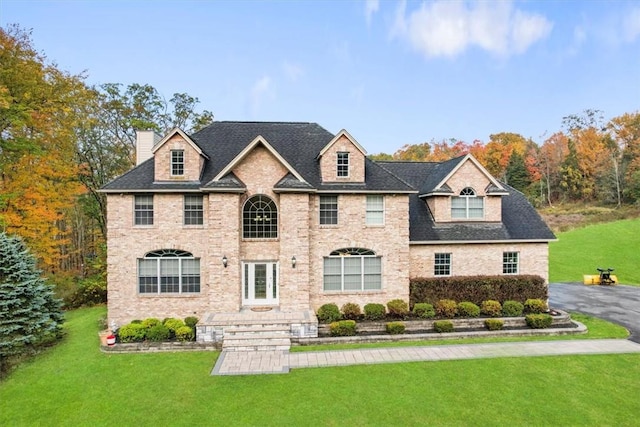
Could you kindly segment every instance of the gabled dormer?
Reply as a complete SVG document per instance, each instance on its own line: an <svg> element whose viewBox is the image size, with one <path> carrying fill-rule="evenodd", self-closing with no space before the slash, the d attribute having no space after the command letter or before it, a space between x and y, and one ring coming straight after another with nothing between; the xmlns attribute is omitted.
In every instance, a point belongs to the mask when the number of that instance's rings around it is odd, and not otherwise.
<svg viewBox="0 0 640 427"><path fill-rule="evenodd" d="M345 130L341 130L321 151L318 156L320 163L322 183L364 183L365 179L365 164L366 152L362 146Z"/></svg>
<svg viewBox="0 0 640 427"><path fill-rule="evenodd" d="M420 196L427 204L435 222L501 222L502 196L509 195L506 190L471 154L440 164L434 172L432 179L426 181Z"/></svg>
<svg viewBox="0 0 640 427"><path fill-rule="evenodd" d="M154 182L183 182L188 181L192 182L199 181L207 158L200 147L183 131L178 128L173 128L167 135L154 145L152 150L155 166Z"/></svg>

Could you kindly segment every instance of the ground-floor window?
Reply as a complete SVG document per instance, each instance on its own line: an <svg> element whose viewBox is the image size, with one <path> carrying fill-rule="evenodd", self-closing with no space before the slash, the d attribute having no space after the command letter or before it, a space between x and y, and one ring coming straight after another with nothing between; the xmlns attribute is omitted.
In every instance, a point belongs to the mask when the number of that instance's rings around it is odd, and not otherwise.
<svg viewBox="0 0 640 427"><path fill-rule="evenodd" d="M519 252L503 252L503 274L519 274Z"/></svg>
<svg viewBox="0 0 640 427"><path fill-rule="evenodd" d="M434 276L447 276L451 275L451 253L436 253L434 259Z"/></svg>
<svg viewBox="0 0 640 427"><path fill-rule="evenodd" d="M185 251L166 249L148 252L143 258L138 259L138 287L139 293L146 294L161 293L200 293L200 262L199 258L194 258L191 253Z"/></svg>
<svg viewBox="0 0 640 427"><path fill-rule="evenodd" d="M379 290L382 288L381 269L381 257L377 256L373 251L361 248L345 248L331 252L329 256L324 258L324 266L323 270L324 276L323 287L324 291L345 291L343 292L370 290Z"/></svg>

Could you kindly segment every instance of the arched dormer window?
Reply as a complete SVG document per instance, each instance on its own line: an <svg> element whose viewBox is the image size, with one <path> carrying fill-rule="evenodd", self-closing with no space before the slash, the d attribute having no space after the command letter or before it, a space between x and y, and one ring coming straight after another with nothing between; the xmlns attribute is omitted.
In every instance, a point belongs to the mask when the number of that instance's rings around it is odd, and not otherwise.
<svg viewBox="0 0 640 427"><path fill-rule="evenodd" d="M375 252L371 250L362 248L343 248L331 252L330 255L324 258L323 283L323 290L327 292L344 292L373 291L381 289L381 257L377 256Z"/></svg>
<svg viewBox="0 0 640 427"><path fill-rule="evenodd" d="M175 294L184 293L200 293L200 259L194 257L191 253L182 250L168 249L162 249L149 252L142 258L138 258L138 290L140 294L160 294L171 293Z"/></svg>
<svg viewBox="0 0 640 427"><path fill-rule="evenodd" d="M451 200L451 215L452 219L484 219L484 198L477 195L474 189L470 187L465 187L459 194L459 196L453 196Z"/></svg>
<svg viewBox="0 0 640 427"><path fill-rule="evenodd" d="M272 199L264 195L257 195L248 199L245 203L243 209L243 238L278 238L278 216L276 204Z"/></svg>

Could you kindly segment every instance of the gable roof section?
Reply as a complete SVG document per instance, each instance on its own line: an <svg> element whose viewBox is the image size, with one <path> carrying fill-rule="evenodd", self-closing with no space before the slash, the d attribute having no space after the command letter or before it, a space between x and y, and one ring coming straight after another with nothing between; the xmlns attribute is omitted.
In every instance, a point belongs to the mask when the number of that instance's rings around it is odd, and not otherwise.
<svg viewBox="0 0 640 427"><path fill-rule="evenodd" d="M346 137L365 157L367 153L365 149L344 129L337 133L335 137L318 153L318 158L322 157L328 149L338 141L342 136Z"/></svg>
<svg viewBox="0 0 640 427"><path fill-rule="evenodd" d="M450 177L456 173L462 166L465 162L470 161L485 175L490 182L490 185L493 190L491 194L506 194L503 187L470 153L438 164L432 174L426 178L419 189L421 196L426 196L433 195L437 193L442 194L452 193L452 190L446 184Z"/></svg>
<svg viewBox="0 0 640 427"><path fill-rule="evenodd" d="M153 154L168 141L177 134L183 138L198 154L202 155L206 158L209 158L196 143L183 131L179 128L175 127L164 136L152 149Z"/></svg>

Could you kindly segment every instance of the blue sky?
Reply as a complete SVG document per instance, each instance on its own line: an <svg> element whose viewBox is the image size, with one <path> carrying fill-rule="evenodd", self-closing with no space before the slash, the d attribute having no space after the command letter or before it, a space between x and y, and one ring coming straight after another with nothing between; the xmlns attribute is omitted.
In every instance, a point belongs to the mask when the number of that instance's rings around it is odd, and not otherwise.
<svg viewBox="0 0 640 427"><path fill-rule="evenodd" d="M0 26L16 23L33 31L33 44L62 69L76 74L86 70L88 83L149 83L169 99L174 92L186 92L201 99L200 107L213 111L217 120L296 121L317 122L333 133L346 128L370 153L393 153L403 145L453 138L471 142L476 139L487 142L491 133L516 132L539 143L561 128L562 117L589 109L603 110L606 119L640 110L640 2L626 1L335 1L66 1L0 0Z"/></svg>

